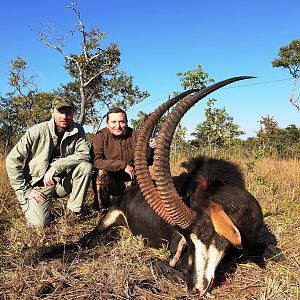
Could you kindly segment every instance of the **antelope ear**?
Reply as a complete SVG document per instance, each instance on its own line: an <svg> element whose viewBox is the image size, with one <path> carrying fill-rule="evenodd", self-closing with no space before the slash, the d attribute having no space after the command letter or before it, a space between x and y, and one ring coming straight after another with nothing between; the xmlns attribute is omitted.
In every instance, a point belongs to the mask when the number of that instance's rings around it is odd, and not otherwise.
<svg viewBox="0 0 300 300"><path fill-rule="evenodd" d="M241 236L239 231L230 218L225 212L222 207L222 206L218 204L211 200L210 199L208 208L209 210L209 214L210 216L216 232L220 235L227 239L231 244L237 248L241 249L243 248L241 240Z"/></svg>

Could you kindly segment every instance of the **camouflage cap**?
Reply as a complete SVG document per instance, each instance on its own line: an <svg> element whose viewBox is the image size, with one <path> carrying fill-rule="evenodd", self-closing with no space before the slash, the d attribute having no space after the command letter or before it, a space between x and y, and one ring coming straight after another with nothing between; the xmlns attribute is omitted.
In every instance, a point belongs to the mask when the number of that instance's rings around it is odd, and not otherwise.
<svg viewBox="0 0 300 300"><path fill-rule="evenodd" d="M65 97L56 97L52 102L52 108L54 108L58 109L62 107L72 107L74 110L74 103L69 99Z"/></svg>

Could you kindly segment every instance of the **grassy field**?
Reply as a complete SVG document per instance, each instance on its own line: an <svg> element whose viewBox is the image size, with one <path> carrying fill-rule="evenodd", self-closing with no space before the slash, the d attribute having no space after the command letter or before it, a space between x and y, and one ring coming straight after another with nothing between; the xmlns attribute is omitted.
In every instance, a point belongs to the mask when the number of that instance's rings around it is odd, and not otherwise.
<svg viewBox="0 0 300 300"><path fill-rule="evenodd" d="M98 222L99 215L91 209L92 196L90 192L87 201L87 214L84 220L75 226L69 226L63 216L63 202L58 202L55 207L57 217L51 226L40 231L26 228L24 218L17 201L9 185L4 164L4 159L0 157L0 223L1 245L0 299L159 299L197 299L187 293L185 284L181 279L164 277L157 270L153 258L166 259L167 249L155 250L145 247L141 237L134 237L124 228L113 229L99 237L98 246L92 249L78 251L50 261L42 261L39 257L39 249L55 244L75 241L85 233L89 232ZM285 260L277 262L275 258L267 260L263 269L254 263L235 259L222 263L217 271L216 282L211 294L214 299L300 299L300 161L271 159L249 160L234 158L231 159L240 165L245 175L247 188L259 201L263 209L266 226L274 238L267 241L283 251ZM172 172L175 174L180 172L179 166L180 158L172 163ZM46 294L41 296L41 291Z"/></svg>

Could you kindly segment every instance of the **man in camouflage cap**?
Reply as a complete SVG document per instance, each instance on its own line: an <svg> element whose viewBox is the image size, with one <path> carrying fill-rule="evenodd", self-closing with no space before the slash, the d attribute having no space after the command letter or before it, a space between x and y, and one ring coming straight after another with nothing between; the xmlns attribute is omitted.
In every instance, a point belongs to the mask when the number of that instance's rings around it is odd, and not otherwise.
<svg viewBox="0 0 300 300"><path fill-rule="evenodd" d="M20 203L29 226L42 227L51 221L49 209L52 202L52 198L69 196L67 204L67 215L74 216L80 214L85 196L91 179L92 167L90 160L89 147L85 139L84 128L73 120L74 114L74 104L68 99L64 97L58 97L53 100L51 111L52 117L50 121L44 122L36 125L30 128L13 148L6 158L6 166L8 175L12 186Z"/></svg>

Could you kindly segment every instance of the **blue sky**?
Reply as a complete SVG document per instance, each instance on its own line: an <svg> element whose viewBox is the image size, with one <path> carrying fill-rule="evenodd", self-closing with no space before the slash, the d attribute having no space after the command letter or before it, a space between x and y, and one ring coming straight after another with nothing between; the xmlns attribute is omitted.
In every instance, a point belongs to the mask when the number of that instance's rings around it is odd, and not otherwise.
<svg viewBox="0 0 300 300"><path fill-rule="evenodd" d="M130 75L134 76L134 81L141 89L150 92L151 96L128 111L129 119L136 118L138 111L151 112L175 91L182 91L177 73L191 70L202 64L204 71L217 81L236 76L245 75L257 76L257 79L236 83L211 95L218 100L215 107L225 107L227 111L247 134L245 136L255 136L261 117L268 115L274 118L282 129L293 123L300 127L300 114L288 101L292 88L292 79L287 70L272 67L271 61L277 58L279 48L288 44L293 40L300 38L299 16L300 0L271 1L255 0L248 1L236 0L211 1L193 0L180 1L176 0L128 1L120 0L100 1L82 0L78 7L87 28L98 27L107 33L107 37L103 43L118 42L121 52L121 66ZM66 7L71 1L60 0L44 1L32 0L4 1L1 5L0 29L1 33L0 70L0 91L3 95L8 89L7 79L10 61L20 56L27 61L29 73L38 76L38 85L41 90L50 91L70 80L63 68L64 60L58 52L42 44L38 39L38 34L31 30L41 28L43 23L51 24L59 34L64 35L72 28L76 21L75 15ZM181 122L191 133L197 124L203 121L206 100L194 106ZM74 37L68 41L66 50L77 53L80 47L78 38Z"/></svg>

